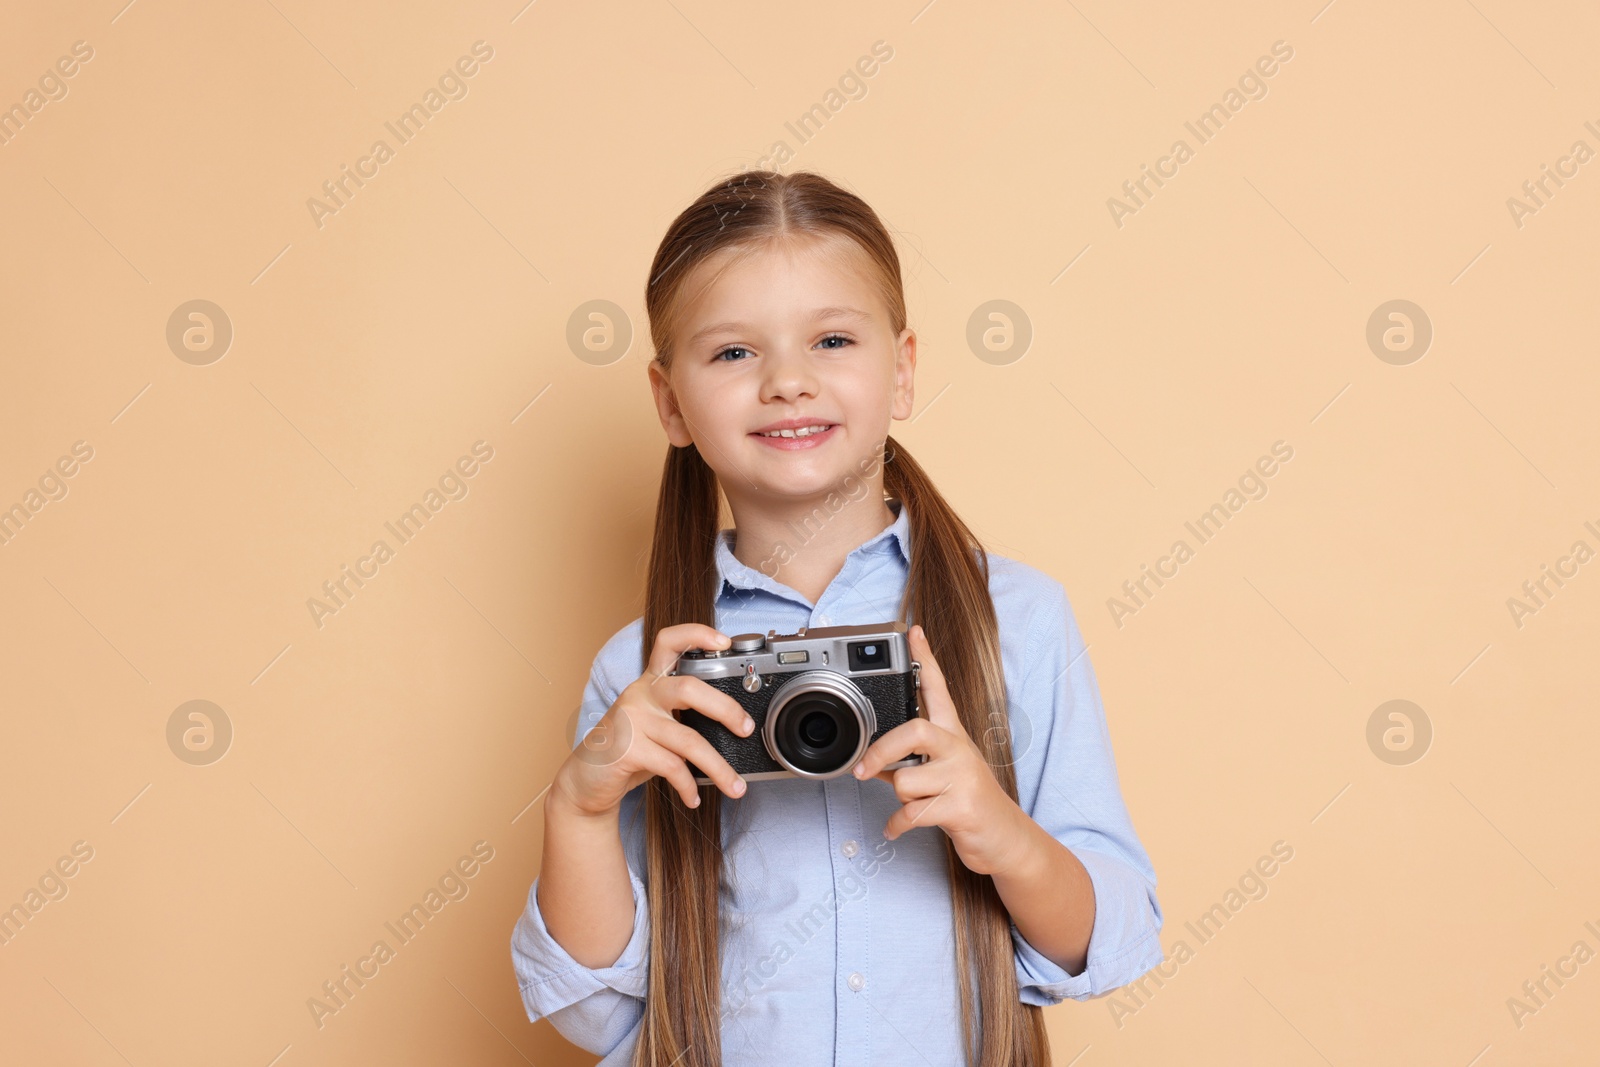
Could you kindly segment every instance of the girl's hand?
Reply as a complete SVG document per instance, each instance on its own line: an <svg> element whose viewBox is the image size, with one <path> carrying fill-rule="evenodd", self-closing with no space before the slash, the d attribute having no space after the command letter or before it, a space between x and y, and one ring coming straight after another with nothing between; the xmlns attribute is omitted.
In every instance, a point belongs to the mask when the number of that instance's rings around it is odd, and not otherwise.
<svg viewBox="0 0 1600 1067"><path fill-rule="evenodd" d="M615 702L558 769L551 787L552 798L580 815L616 817L625 793L658 774L671 781L688 808L700 805L699 787L687 765L689 760L731 798L745 792L745 783L703 736L679 721L673 709L692 708L719 722L739 736L750 736L755 723L733 698L693 676L668 675L681 652L690 648L719 649L728 647L731 638L708 626L690 623L663 628L656 637L646 672L620 692Z"/></svg>
<svg viewBox="0 0 1600 1067"><path fill-rule="evenodd" d="M859 780L874 777L890 782L903 806L890 817L883 831L889 841L914 827L939 825L951 839L963 863L976 873L989 874L1005 869L1018 848L1027 844L1017 817L1027 817L998 783L978 746L967 735L921 626L915 624L907 634L912 658L921 664L921 698L927 713L890 730L870 746L853 773ZM882 767L906 758L916 752L930 757L923 764L882 771Z"/></svg>

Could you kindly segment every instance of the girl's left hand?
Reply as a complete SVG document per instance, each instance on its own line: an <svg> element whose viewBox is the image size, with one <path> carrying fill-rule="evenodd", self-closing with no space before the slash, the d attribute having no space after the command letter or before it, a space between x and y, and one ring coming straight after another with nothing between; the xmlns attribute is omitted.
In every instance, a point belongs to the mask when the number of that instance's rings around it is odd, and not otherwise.
<svg viewBox="0 0 1600 1067"><path fill-rule="evenodd" d="M940 826L951 839L962 862L977 874L992 874L1004 868L1024 839L1017 817L1026 817L998 782L983 755L965 731L921 625L914 625L907 634L911 655L920 665L920 698L927 713L890 730L870 746L853 772L858 779L875 777L891 783L903 806L890 817L883 831L889 841L917 826ZM921 764L883 771L885 765L907 758L915 752L929 757Z"/></svg>

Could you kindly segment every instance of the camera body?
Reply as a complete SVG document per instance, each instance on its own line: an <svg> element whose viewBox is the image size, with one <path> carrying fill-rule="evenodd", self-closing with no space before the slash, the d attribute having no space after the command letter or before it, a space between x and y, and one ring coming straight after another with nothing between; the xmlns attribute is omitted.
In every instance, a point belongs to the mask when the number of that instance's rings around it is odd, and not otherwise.
<svg viewBox="0 0 1600 1067"><path fill-rule="evenodd" d="M755 730L744 738L692 708L679 711L679 720L701 734L746 781L794 777L825 779L847 774L874 741L898 725L924 714L919 699L920 665L911 660L904 622L873 625L802 628L795 634L736 634L726 650L689 649L679 656L673 674L694 676L734 698L754 720ZM927 757L915 754L885 768L919 765ZM698 784L713 784L692 762L688 764Z"/></svg>

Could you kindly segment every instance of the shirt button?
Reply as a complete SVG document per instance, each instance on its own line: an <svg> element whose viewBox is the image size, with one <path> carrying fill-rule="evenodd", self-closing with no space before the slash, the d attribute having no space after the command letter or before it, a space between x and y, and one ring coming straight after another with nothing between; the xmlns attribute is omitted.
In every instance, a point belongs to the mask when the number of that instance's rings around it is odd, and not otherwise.
<svg viewBox="0 0 1600 1067"><path fill-rule="evenodd" d="M854 991L859 991L864 988L865 982L864 976L857 972L853 972L848 977L847 982L850 988Z"/></svg>
<svg viewBox="0 0 1600 1067"><path fill-rule="evenodd" d="M816 624L820 626L830 626L832 621L828 614L824 613L817 617Z"/></svg>
<svg viewBox="0 0 1600 1067"><path fill-rule="evenodd" d="M841 852L846 858L850 858L856 855L859 850L858 842L852 839L844 842L841 846Z"/></svg>

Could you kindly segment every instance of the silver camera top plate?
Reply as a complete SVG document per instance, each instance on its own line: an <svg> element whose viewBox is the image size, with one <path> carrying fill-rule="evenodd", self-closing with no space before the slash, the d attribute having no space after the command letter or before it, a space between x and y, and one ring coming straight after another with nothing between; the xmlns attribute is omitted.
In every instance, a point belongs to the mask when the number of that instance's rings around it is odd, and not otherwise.
<svg viewBox="0 0 1600 1067"><path fill-rule="evenodd" d="M904 622L896 621L885 624L802 628L793 634L779 634L773 629L764 636L757 634L734 635L727 650L694 650L698 655L685 654L677 661L675 673L708 679L745 675L783 674L821 669L852 676L904 673L913 669ZM882 638L887 652L882 666L852 666L849 647L873 638Z"/></svg>

